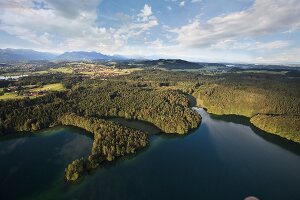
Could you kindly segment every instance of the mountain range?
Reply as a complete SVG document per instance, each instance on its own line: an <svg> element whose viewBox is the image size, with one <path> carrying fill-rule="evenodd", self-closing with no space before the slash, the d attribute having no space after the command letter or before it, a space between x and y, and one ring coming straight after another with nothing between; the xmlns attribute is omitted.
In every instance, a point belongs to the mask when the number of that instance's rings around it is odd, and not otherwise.
<svg viewBox="0 0 300 200"><path fill-rule="evenodd" d="M20 61L39 60L50 60L54 59L57 55L46 52L40 52L28 49L0 49L0 62L5 62Z"/></svg>
<svg viewBox="0 0 300 200"><path fill-rule="evenodd" d="M133 67L155 68L176 69L197 69L205 67L210 67L225 68L229 69L233 68L233 70L239 69L255 69L259 70L263 69L278 70L290 68L291 69L298 69L300 65L276 65L254 64L250 64L226 63L228 64L220 63L192 62L179 59L147 59L143 58L135 59L131 59L120 55L116 55L112 56L103 54L98 52L78 51L65 52L61 54L55 54L47 52L41 52L29 49L14 49L8 48L6 49L0 49L0 65L5 63L16 62L41 61L52 61L56 62L67 61L105 61L103 62L112 61L117 61L117 65L120 67L132 68Z"/></svg>
<svg viewBox="0 0 300 200"><path fill-rule="evenodd" d="M0 49L0 62L4 62L25 61L47 60L52 61L83 61L104 60L119 60L126 59L125 57L119 56L112 56L106 55L96 52L77 51L67 52L60 54L54 54L52 53L35 51L30 49Z"/></svg>

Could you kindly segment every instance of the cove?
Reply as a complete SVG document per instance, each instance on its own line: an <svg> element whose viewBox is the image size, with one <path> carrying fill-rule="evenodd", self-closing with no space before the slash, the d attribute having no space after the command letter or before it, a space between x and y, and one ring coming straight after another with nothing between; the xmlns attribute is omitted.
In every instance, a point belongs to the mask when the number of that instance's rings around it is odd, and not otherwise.
<svg viewBox="0 0 300 200"><path fill-rule="evenodd" d="M196 109L202 115L202 123L197 129L185 136L171 135L151 135L150 146L141 152L103 165L77 183L71 185L65 184L63 178L64 168L72 159L81 157L89 154L92 140L84 134L83 130L67 127L60 127L46 130L41 133L26 137L5 139L0 141L0 180L1 188L0 199L152 199L243 199L249 196L254 196L262 200L290 199L288 200L300 199L300 145L256 129L245 118L234 116L221 116L210 115L202 109Z"/></svg>
<svg viewBox="0 0 300 200"><path fill-rule="evenodd" d="M92 138L88 137L84 130L71 127L64 126L62 127L57 127L36 132L36 133L23 136L17 135L11 135L8 137L1 138L0 143L0 199L30 199L34 197L39 197L40 193L49 194L46 199L52 199L55 197L50 193L58 187L64 187L64 169L68 163L83 156L88 156L90 153L92 145Z"/></svg>

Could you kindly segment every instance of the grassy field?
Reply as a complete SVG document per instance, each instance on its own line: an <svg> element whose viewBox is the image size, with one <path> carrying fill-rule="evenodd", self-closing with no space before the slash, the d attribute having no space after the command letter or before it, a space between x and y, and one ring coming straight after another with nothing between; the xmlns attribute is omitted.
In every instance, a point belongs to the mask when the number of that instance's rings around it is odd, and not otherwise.
<svg viewBox="0 0 300 200"><path fill-rule="evenodd" d="M110 75L126 75L136 71L144 70L141 68L124 69L117 69L102 67L104 68L94 71L96 72L92 71L81 71L80 74L89 75L99 75L103 74Z"/></svg>
<svg viewBox="0 0 300 200"><path fill-rule="evenodd" d="M96 72L83 71L84 72L80 72L80 74L89 75L94 75L95 73Z"/></svg>
<svg viewBox="0 0 300 200"><path fill-rule="evenodd" d="M245 70L243 71L237 71L237 73L258 73L273 74L281 74L283 75L287 73L289 71L278 71L264 70Z"/></svg>
<svg viewBox="0 0 300 200"><path fill-rule="evenodd" d="M145 69L142 68L132 68L128 69L122 69L122 71L124 71L126 73L131 73L137 71L141 71Z"/></svg>
<svg viewBox="0 0 300 200"><path fill-rule="evenodd" d="M51 84L45 85L41 87L32 89L31 91L45 91L43 90L50 91L60 91L65 90L65 86L64 88L63 84L59 83L54 83L56 84Z"/></svg>
<svg viewBox="0 0 300 200"><path fill-rule="evenodd" d="M29 85L23 87L27 89L25 91L35 92L42 91L61 91L65 90L65 87L60 83L54 83L56 84L51 84L45 85L41 87L34 88L32 88L36 86L34 85ZM6 100L19 99L26 98L23 96L19 96L17 93L13 92L7 92L9 93L4 93L4 95L0 96L0 100ZM31 96L29 98L35 98L38 96ZM3 88L0 88L0 91L3 91Z"/></svg>
<svg viewBox="0 0 300 200"><path fill-rule="evenodd" d="M0 96L0 100L8 100L17 99L21 99L25 97L21 96L18 96L17 93L12 93L14 92L10 93L5 93L4 95Z"/></svg>
<svg viewBox="0 0 300 200"><path fill-rule="evenodd" d="M31 74L36 74L41 75L49 73L49 71L36 71Z"/></svg>
<svg viewBox="0 0 300 200"><path fill-rule="evenodd" d="M48 71L53 72L63 73L70 74L74 72L75 71L71 68L67 67L61 67L59 68L50 68L50 70Z"/></svg>

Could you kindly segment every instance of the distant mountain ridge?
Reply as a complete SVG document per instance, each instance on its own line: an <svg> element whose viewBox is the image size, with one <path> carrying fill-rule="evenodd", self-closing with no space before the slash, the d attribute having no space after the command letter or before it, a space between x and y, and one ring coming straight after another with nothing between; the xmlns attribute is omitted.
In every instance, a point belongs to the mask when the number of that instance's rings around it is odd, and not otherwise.
<svg viewBox="0 0 300 200"><path fill-rule="evenodd" d="M59 55L46 52L40 52L29 49L0 49L0 62L4 62L25 61L45 60L54 61L83 61L104 60L119 60L126 59L125 57L117 56L112 56L106 55L96 52L78 51L66 52L62 54Z"/></svg>
<svg viewBox="0 0 300 200"><path fill-rule="evenodd" d="M197 69L209 67L221 68L235 70L249 69L258 70L272 70L293 69L298 70L300 69L300 65L296 64L292 65L261 64L252 64L230 63L223 63L201 62L192 62L180 59L148 59L144 58L136 59L129 58L121 55L114 55L112 56L103 54L99 52L91 51L75 51L65 52L61 54L57 54L46 52L41 52L29 49L14 49L8 48L6 49L0 49L0 64L14 62L44 61L55 61L59 62L78 61L97 61L104 62L117 61L116 65L120 68L132 68L136 67L147 68L156 69L154 68L175 69Z"/></svg>
<svg viewBox="0 0 300 200"><path fill-rule="evenodd" d="M71 52L66 52L62 54L55 58L55 60L62 61L84 61L101 60L118 60L122 58L116 56L112 56L106 55L96 52L92 52L78 51L75 51Z"/></svg>
<svg viewBox="0 0 300 200"><path fill-rule="evenodd" d="M9 49L0 49L0 62L22 61L39 60L50 60L54 59L57 55L51 53L45 52L40 52L29 49L11 49L7 48Z"/></svg>
<svg viewBox="0 0 300 200"><path fill-rule="evenodd" d="M118 63L118 67L122 68L132 68L136 67L149 68L155 68L174 69L198 69L203 68L203 65L195 62L190 62L185 60L177 59L160 59L156 60L126 60L122 62Z"/></svg>

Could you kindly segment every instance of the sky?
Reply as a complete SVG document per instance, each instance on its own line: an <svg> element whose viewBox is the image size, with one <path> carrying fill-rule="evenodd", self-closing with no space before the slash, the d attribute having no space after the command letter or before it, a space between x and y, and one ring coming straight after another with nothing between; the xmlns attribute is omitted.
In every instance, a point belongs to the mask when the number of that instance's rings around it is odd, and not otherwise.
<svg viewBox="0 0 300 200"><path fill-rule="evenodd" d="M3 0L0 0L0 48L22 48L48 52L61 53L67 51L95 51L110 55L122 55L130 57L157 58L179 58L194 61L221 62L270 63L300 63L300 0Z"/></svg>

